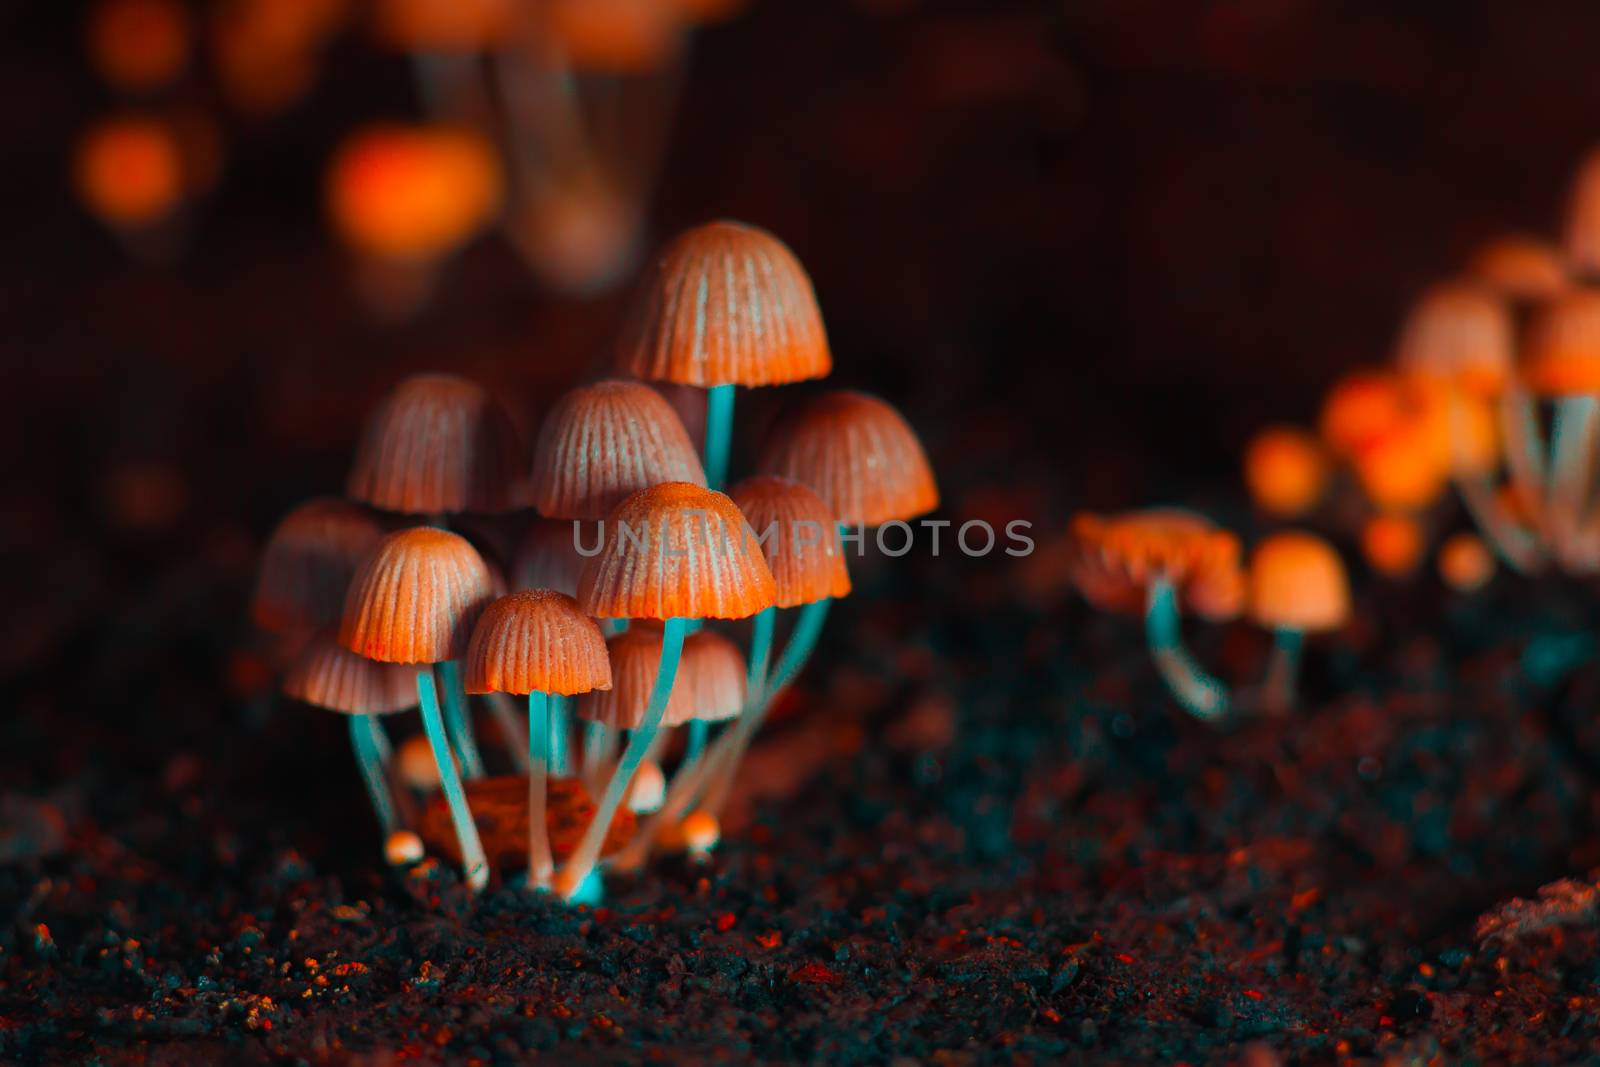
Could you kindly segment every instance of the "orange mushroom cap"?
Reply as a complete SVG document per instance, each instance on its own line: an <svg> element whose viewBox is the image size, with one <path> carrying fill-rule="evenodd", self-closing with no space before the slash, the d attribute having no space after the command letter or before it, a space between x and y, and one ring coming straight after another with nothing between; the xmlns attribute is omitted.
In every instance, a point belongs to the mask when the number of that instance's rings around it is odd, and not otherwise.
<svg viewBox="0 0 1600 1067"><path fill-rule="evenodd" d="M403 380L369 417L347 484L347 495L381 509L410 514L451 514L466 511L494 513L511 509L520 502L520 472L523 450L513 423L503 407L478 384L450 375L424 374Z"/></svg>
<svg viewBox="0 0 1600 1067"><path fill-rule="evenodd" d="M263 550L252 609L253 618L262 629L277 634L312 630L339 622L347 589L360 563L383 536L381 523L360 507L338 498L318 498L299 506L283 518L271 534Z"/></svg>
<svg viewBox="0 0 1600 1067"><path fill-rule="evenodd" d="M696 719L719 721L734 717L742 710L746 689L745 663L736 645L718 633L703 629L685 638L677 675L662 722L666 726L680 725ZM577 706L578 716L617 729L636 729L642 722L663 649L661 628L644 622L610 638L606 642L612 663L614 686L608 691L596 691L582 697Z"/></svg>
<svg viewBox="0 0 1600 1067"><path fill-rule="evenodd" d="M394 47L412 51L441 53L485 51L513 41L526 20L525 0L376 0L372 10L376 32L383 41Z"/></svg>
<svg viewBox="0 0 1600 1067"><path fill-rule="evenodd" d="M1269 536L1257 545L1251 557L1249 569L1249 614L1256 623L1266 628L1318 632L1343 627L1350 614L1350 597L1346 570L1336 550L1322 538L1302 531L1285 531Z"/></svg>
<svg viewBox="0 0 1600 1067"><path fill-rule="evenodd" d="M1469 283L1445 283L1429 288L1411 310L1401 331L1396 352L1396 364L1402 372L1453 385L1478 395L1495 395L1503 391L1512 373L1514 357L1513 325L1510 312L1502 299L1489 290Z"/></svg>
<svg viewBox="0 0 1600 1067"><path fill-rule="evenodd" d="M418 703L414 671L389 663L376 662L349 651L338 643L336 629L328 628L309 644L283 681L283 691L288 696L314 706L347 714L368 715L385 714L409 709Z"/></svg>
<svg viewBox="0 0 1600 1067"><path fill-rule="evenodd" d="M372 660L404 664L435 663L459 658L466 652L473 627L494 596L490 571L468 540L449 531L423 526L389 533L371 552L352 581L345 603L340 631L341 645Z"/></svg>
<svg viewBox="0 0 1600 1067"><path fill-rule="evenodd" d="M796 481L759 475L745 480L730 488L727 494L739 507L759 539L761 550L775 578L777 594L776 605L782 609L849 594L851 587L842 544L831 508L812 489Z"/></svg>
<svg viewBox="0 0 1600 1067"><path fill-rule="evenodd" d="M1574 178L1569 197L1563 237L1566 256L1578 272L1590 275L1600 273L1600 149L1590 152L1581 163Z"/></svg>
<svg viewBox="0 0 1600 1067"><path fill-rule="evenodd" d="M469 240L499 211L503 191L499 160L492 146L477 132L439 127L388 125L365 129L347 140L337 152L328 174L327 199L333 222L344 239L359 252L387 259L424 262L445 255Z"/></svg>
<svg viewBox="0 0 1600 1067"><path fill-rule="evenodd" d="M1488 241L1472 255L1468 273L1481 283L1508 299L1520 303L1536 302L1552 298L1567 288L1570 282L1567 266L1559 249L1543 239L1516 235L1510 235Z"/></svg>
<svg viewBox="0 0 1600 1067"><path fill-rule="evenodd" d="M192 44L191 26L183 6L176 0L100 0L89 12L86 28L88 54L97 73L115 88L138 93L161 88L177 79L188 63Z"/></svg>
<svg viewBox="0 0 1600 1067"><path fill-rule="evenodd" d="M181 147L171 127L151 117L127 117L104 120L86 130L79 141L74 166L75 184L87 209L110 226L135 228L153 225L170 216L181 203L184 184L184 163Z"/></svg>
<svg viewBox="0 0 1600 1067"><path fill-rule="evenodd" d="M1573 288L1541 306L1535 314L1525 347L1523 377L1528 387L1538 395L1559 396L1600 392L1600 287Z"/></svg>
<svg viewBox="0 0 1600 1067"><path fill-rule="evenodd" d="M743 618L756 614L775 603L776 587L756 537L736 505L727 496L689 483L675 482L644 489L625 499L605 521L604 547L584 567L577 600L587 613L604 618L668 619L673 618Z"/></svg>
<svg viewBox="0 0 1600 1067"><path fill-rule="evenodd" d="M1350 372L1338 379L1325 397L1320 420L1320 432L1329 449L1338 455L1347 456L1387 433L1407 418L1412 406L1402 378L1392 371L1368 369Z"/></svg>
<svg viewBox="0 0 1600 1067"><path fill-rule="evenodd" d="M1470 533L1459 533L1447 539L1440 549L1437 562L1440 575L1444 582L1458 592L1469 593L1482 589L1493 577L1497 568L1494 557L1480 537Z"/></svg>
<svg viewBox="0 0 1600 1067"><path fill-rule="evenodd" d="M550 41L574 68L617 74L647 73L665 66L676 54L681 42L679 18L671 5L660 0L544 0L544 29Z"/></svg>
<svg viewBox="0 0 1600 1067"><path fill-rule="evenodd" d="M1437 426L1421 419L1411 418L1397 425L1381 436L1366 443L1351 456L1357 478L1369 500L1382 511L1420 511L1434 504L1446 490L1449 477L1448 441L1441 437Z"/></svg>
<svg viewBox="0 0 1600 1067"><path fill-rule="evenodd" d="M536 519L530 525L516 551L512 569L512 585L514 589L550 589L575 597L585 560L577 550L580 543L587 549L598 542L599 531L578 531L574 521Z"/></svg>
<svg viewBox="0 0 1600 1067"><path fill-rule="evenodd" d="M526 193L507 221L506 232L533 271L543 281L571 294L592 294L612 286L636 265L640 252L641 224L639 205L616 182L586 166L569 175L554 176Z"/></svg>
<svg viewBox="0 0 1600 1067"><path fill-rule="evenodd" d="M809 278L796 256L771 233L743 224L721 220L690 229L672 241L653 264L639 308L631 319L619 350L619 367L633 377L706 387L731 383L747 386L782 384L827 376L831 369L831 358L821 316Z"/></svg>
<svg viewBox="0 0 1600 1067"><path fill-rule="evenodd" d="M877 397L856 391L840 390L815 395L790 410L772 430L758 464L758 472L798 481L813 488L833 510L837 521L870 526L920 516L938 507L939 496L931 466L913 429L893 407Z"/></svg>
<svg viewBox="0 0 1600 1067"><path fill-rule="evenodd" d="M530 502L544 517L589 520L605 518L624 498L640 490L668 481L705 485L705 472L687 433L668 400L642 382L611 380L573 389L558 401L541 426L534 454Z"/></svg>
<svg viewBox="0 0 1600 1067"><path fill-rule="evenodd" d="M1404 577L1415 571L1426 549L1426 538L1418 521L1409 515L1384 513L1372 517L1362 526L1361 541L1363 555L1375 571L1390 577Z"/></svg>
<svg viewBox="0 0 1600 1067"><path fill-rule="evenodd" d="M1244 589L1238 537L1197 514L1177 508L1160 508L1108 516L1084 512L1073 517L1070 530L1071 550L1068 568L1071 579L1085 599L1101 610L1130 614L1145 612L1150 585L1161 577L1173 584L1182 607L1215 622L1237 617L1243 605Z"/></svg>
<svg viewBox="0 0 1600 1067"><path fill-rule="evenodd" d="M540 589L516 592L496 600L482 613L473 632L464 663L464 683L467 693L502 692L521 696L536 692L572 695L611 687L611 671L604 638L595 620L581 611L572 597L552 590Z"/></svg>
<svg viewBox="0 0 1600 1067"><path fill-rule="evenodd" d="M1272 515L1285 518L1298 518L1315 508L1325 495L1329 479L1328 459L1318 438L1295 427L1278 426L1269 428L1254 436L1247 446L1244 463L1245 482L1252 498L1261 509Z"/></svg>

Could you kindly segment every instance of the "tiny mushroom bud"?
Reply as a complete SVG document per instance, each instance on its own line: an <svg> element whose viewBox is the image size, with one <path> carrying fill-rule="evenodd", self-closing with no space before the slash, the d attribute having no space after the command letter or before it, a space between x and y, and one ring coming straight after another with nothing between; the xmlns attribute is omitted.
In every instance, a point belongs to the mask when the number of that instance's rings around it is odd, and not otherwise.
<svg viewBox="0 0 1600 1067"><path fill-rule="evenodd" d="M1402 514L1384 513L1372 517L1364 524L1361 535L1362 554L1375 571L1389 577L1399 578L1412 574L1420 563L1426 549L1426 537L1419 523L1414 517Z"/></svg>
<svg viewBox="0 0 1600 1067"><path fill-rule="evenodd" d="M1274 656L1261 690L1262 708L1279 714L1293 706L1303 635L1343 627L1350 616L1350 594L1345 568L1336 550L1323 539L1303 531L1285 531L1270 536L1257 545L1251 557L1249 571L1249 614L1253 621L1276 634Z"/></svg>
<svg viewBox="0 0 1600 1067"><path fill-rule="evenodd" d="M1442 581L1459 593L1473 593L1484 587L1494 577L1496 561L1481 539L1470 533L1459 533L1446 540L1439 550L1438 568Z"/></svg>
<svg viewBox="0 0 1600 1067"><path fill-rule="evenodd" d="M1269 515L1288 519L1299 518L1316 508L1325 495L1329 479L1329 466L1326 454L1315 436L1293 427L1281 426L1264 430L1251 439L1245 454L1244 469L1247 487L1256 505Z"/></svg>
<svg viewBox="0 0 1600 1067"><path fill-rule="evenodd" d="M399 830L388 835L385 845L385 856L388 863L393 866L409 866L419 862L425 855L424 843L417 834L408 830Z"/></svg>

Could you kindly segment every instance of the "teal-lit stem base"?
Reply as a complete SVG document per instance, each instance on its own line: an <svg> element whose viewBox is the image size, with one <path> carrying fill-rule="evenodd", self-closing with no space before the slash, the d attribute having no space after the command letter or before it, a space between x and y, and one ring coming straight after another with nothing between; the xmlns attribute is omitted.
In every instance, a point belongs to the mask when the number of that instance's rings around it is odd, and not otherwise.
<svg viewBox="0 0 1600 1067"><path fill-rule="evenodd" d="M550 700L547 694L536 691L528 694L529 818L529 842L527 886L536 888L547 885L553 869L548 833L546 810L548 785L547 776L551 738Z"/></svg>
<svg viewBox="0 0 1600 1067"><path fill-rule="evenodd" d="M474 737L459 663L453 659L439 664L440 686L444 694L444 712L449 733L461 763L462 774L469 780L480 778L484 775L483 762Z"/></svg>
<svg viewBox="0 0 1600 1067"><path fill-rule="evenodd" d="M477 828L474 822L446 732L431 670L424 668L417 673L417 686L424 729L439 772L441 787L447 802L463 859L464 874L467 882L474 890L481 890L487 883L489 870Z"/></svg>
<svg viewBox="0 0 1600 1067"><path fill-rule="evenodd" d="M388 780L386 752L388 745L377 717L368 715L348 715L349 727L357 764L367 789L385 841L400 827Z"/></svg>
<svg viewBox="0 0 1600 1067"><path fill-rule="evenodd" d="M1182 642L1181 621L1176 592L1170 581L1159 577L1149 586L1146 616L1147 644L1158 671L1175 699L1192 715L1206 721L1215 721L1228 713L1230 701L1226 687L1199 667Z"/></svg>

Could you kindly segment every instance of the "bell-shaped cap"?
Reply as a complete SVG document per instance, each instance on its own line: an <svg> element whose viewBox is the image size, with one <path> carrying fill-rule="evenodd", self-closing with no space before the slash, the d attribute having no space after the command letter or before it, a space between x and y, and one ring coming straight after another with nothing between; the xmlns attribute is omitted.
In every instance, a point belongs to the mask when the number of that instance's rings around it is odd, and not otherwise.
<svg viewBox="0 0 1600 1067"><path fill-rule="evenodd" d="M340 498L317 498L294 509L277 524L263 551L252 609L256 624L270 633L306 632L339 622L345 596L358 565L384 534L379 522L362 508Z"/></svg>
<svg viewBox="0 0 1600 1067"><path fill-rule="evenodd" d="M1456 282L1437 285L1427 291L1413 307L1401 331L1396 350L1396 363L1401 371L1481 395L1497 395L1505 389L1513 370L1514 348L1512 316L1504 300L1489 289L1469 283Z"/></svg>
<svg viewBox="0 0 1600 1067"><path fill-rule="evenodd" d="M464 662L464 683L467 693L503 692L522 696L534 692L570 695L611 687L611 672L604 638L595 620L581 611L572 597L555 591L540 589L512 593L493 602L478 620Z"/></svg>
<svg viewBox="0 0 1600 1067"><path fill-rule="evenodd" d="M490 571L470 542L455 533L431 527L416 527L389 534L378 544L359 569L346 598L340 632L341 645L367 658L390 663L434 663L463 657L476 621L495 596Z"/></svg>
<svg viewBox="0 0 1600 1067"><path fill-rule="evenodd" d="M573 389L558 401L542 423L535 448L530 489L532 505L546 518L600 520L632 493L665 482L687 482L704 486L706 477L695 448L670 403L646 384L636 381L609 380Z"/></svg>
<svg viewBox="0 0 1600 1067"><path fill-rule="evenodd" d="M727 384L759 387L824 377L831 371L831 358L820 312L809 277L793 253L777 238L763 230L735 222L717 221L685 231L660 254L649 274L641 303L630 321L619 352L619 367L633 377L706 387Z"/></svg>
<svg viewBox="0 0 1600 1067"><path fill-rule="evenodd" d="M1337 551L1323 539L1307 532L1290 530L1271 535L1257 545L1251 557L1248 577L1250 618L1265 628L1317 632L1343 627L1350 615L1350 595L1345 567Z"/></svg>
<svg viewBox="0 0 1600 1067"><path fill-rule="evenodd" d="M1511 301L1524 304L1551 299L1572 284L1568 267L1559 249L1543 239L1518 235L1508 235L1490 241L1479 247L1470 260L1468 272L1476 281Z"/></svg>
<svg viewBox="0 0 1600 1067"><path fill-rule="evenodd" d="M408 514L453 514L464 511L501 512L518 505L523 449L509 414L480 385L452 375L424 374L403 380L370 416L347 483L347 495L379 509Z"/></svg>
<svg viewBox="0 0 1600 1067"><path fill-rule="evenodd" d="M803 401L780 420L771 433L758 464L760 473L784 477L812 487L827 502L838 522L871 526L915 518L936 508L940 499L931 466L913 429L891 405L876 397L856 391L842 390L819 394Z"/></svg>
<svg viewBox="0 0 1600 1067"><path fill-rule="evenodd" d="M722 635L703 629L685 638L674 684L661 724L678 726L696 719L719 721L737 716L744 702L746 679L744 660L736 645ZM578 701L577 714L587 720L601 723L613 729L635 729L642 724L662 653L662 630L652 623L639 623L607 640L614 678L611 690L588 693Z"/></svg>
<svg viewBox="0 0 1600 1067"><path fill-rule="evenodd" d="M311 641L282 683L283 692L290 697L320 708L349 714L372 715L402 711L415 706L418 702L414 671L398 665L374 661L355 654L339 644L336 630L329 628Z"/></svg>
<svg viewBox="0 0 1600 1067"><path fill-rule="evenodd" d="M1523 377L1528 387L1537 394L1545 396L1565 396L1600 392L1600 287L1585 287L1573 289L1540 307L1531 324L1524 354Z"/></svg>
<svg viewBox="0 0 1600 1067"><path fill-rule="evenodd" d="M756 538L739 509L726 495L687 483L662 484L631 495L604 520L604 542L600 552L585 565L577 600L587 613L604 618L668 619L673 618L747 618L775 604L776 586Z"/></svg>
<svg viewBox="0 0 1600 1067"><path fill-rule="evenodd" d="M812 489L798 482L770 476L755 476L729 488L728 496L739 506L757 537L776 584L776 607L787 608L848 594L851 589L843 548L832 510Z"/></svg>
<svg viewBox="0 0 1600 1067"><path fill-rule="evenodd" d="M1169 582L1177 591L1180 606L1208 620L1221 621L1236 617L1243 608L1244 586L1238 537L1201 515L1177 508L1159 508L1108 516L1084 512L1072 518L1069 574L1082 595L1099 609L1128 614L1144 612L1151 585L1159 579Z"/></svg>

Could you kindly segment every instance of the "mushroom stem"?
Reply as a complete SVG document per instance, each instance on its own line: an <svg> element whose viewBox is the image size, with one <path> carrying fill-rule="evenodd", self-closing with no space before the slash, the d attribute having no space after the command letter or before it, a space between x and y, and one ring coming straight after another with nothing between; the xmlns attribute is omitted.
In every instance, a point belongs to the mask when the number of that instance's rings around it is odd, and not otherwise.
<svg viewBox="0 0 1600 1067"><path fill-rule="evenodd" d="M1277 715L1287 714L1295 705L1303 640L1303 631L1290 628L1280 628L1274 631L1274 645L1260 692L1260 707L1266 714Z"/></svg>
<svg viewBox="0 0 1600 1067"><path fill-rule="evenodd" d="M470 717L466 704L466 700L459 663L453 659L439 664L440 686L444 693L446 723L461 762L462 772L468 780L483 777L484 770L481 756L474 740Z"/></svg>
<svg viewBox="0 0 1600 1067"><path fill-rule="evenodd" d="M519 771L526 773L531 769L529 754L531 737L525 733L514 705L506 693L493 692L488 695L489 707L507 750L511 752L513 761Z"/></svg>
<svg viewBox="0 0 1600 1067"><path fill-rule="evenodd" d="M1555 404L1551 437L1552 462L1548 495L1549 536L1557 558L1567 564L1591 490L1594 471L1593 458L1597 432L1600 428L1600 403L1592 394L1558 398Z"/></svg>
<svg viewBox="0 0 1600 1067"><path fill-rule="evenodd" d="M552 693L549 697L550 728L548 739L548 772L552 777L565 778L571 774L570 752L571 736L571 715L568 705L568 697Z"/></svg>
<svg viewBox="0 0 1600 1067"><path fill-rule="evenodd" d="M549 755L552 749L551 730L550 697L545 692L533 691L528 694L529 844L527 885L530 889L548 887L553 865L549 842L546 811L547 797L547 773L550 762Z"/></svg>
<svg viewBox="0 0 1600 1067"><path fill-rule="evenodd" d="M680 768L680 772L695 765L704 754L708 740L710 723L704 720L696 719L688 724L685 753Z"/></svg>
<svg viewBox="0 0 1600 1067"><path fill-rule="evenodd" d="M1530 394L1519 385L1512 385L1504 394L1501 404L1501 419L1505 453L1511 486L1520 506L1529 516L1542 515L1545 478L1545 456L1535 403Z"/></svg>
<svg viewBox="0 0 1600 1067"><path fill-rule="evenodd" d="M735 396L735 386L730 383L712 386L708 391L704 449L704 464L708 488L720 492L726 479L731 442Z"/></svg>
<svg viewBox="0 0 1600 1067"><path fill-rule="evenodd" d="M1467 510L1487 541L1507 564L1520 573L1527 574L1538 570L1542 563L1542 552L1537 538L1518 523L1495 491L1493 478L1489 475L1473 468L1477 465L1470 456L1463 396L1452 390L1449 399L1451 467L1459 494Z"/></svg>
<svg viewBox="0 0 1600 1067"><path fill-rule="evenodd" d="M770 675L766 675L765 662L771 646L771 621L767 623L765 637L760 636L761 616L757 616L757 631L753 633L750 677L755 677L758 665L766 682L755 687L747 697L747 705L732 729L719 762L710 772L712 776L699 809L719 819L742 759L776 697L802 670L815 647L833 599L823 598L803 606L785 647ZM765 641L768 650L758 652L756 646L758 638Z"/></svg>
<svg viewBox="0 0 1600 1067"><path fill-rule="evenodd" d="M578 846L556 877L557 889L565 899L571 900L597 863L610 825L645 754L648 750L664 716L676 677L685 631L685 619L675 617L666 619L662 634L662 647L656 675L641 722L633 731L622 757L612 774L610 781Z"/></svg>
<svg viewBox="0 0 1600 1067"><path fill-rule="evenodd" d="M1160 675L1175 699L1192 715L1206 721L1214 721L1226 714L1229 707L1229 696L1223 684L1201 669L1182 642L1181 623L1176 590L1169 579L1158 577L1149 584L1147 596L1146 625L1147 644Z"/></svg>
<svg viewBox="0 0 1600 1067"><path fill-rule="evenodd" d="M612 758L618 733L612 730L603 723L589 721L585 726L580 775L591 788L603 772L606 765Z"/></svg>
<svg viewBox="0 0 1600 1067"><path fill-rule="evenodd" d="M376 715L348 715L351 738L357 762L385 840L399 827L396 810L388 781L385 752L387 744Z"/></svg>
<svg viewBox="0 0 1600 1067"><path fill-rule="evenodd" d="M417 673L417 685L424 728L439 772L441 787L447 802L460 848L466 881L473 890L481 890L488 882L488 866L477 828L472 816L446 733L431 670L425 668Z"/></svg>

